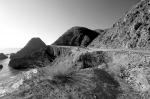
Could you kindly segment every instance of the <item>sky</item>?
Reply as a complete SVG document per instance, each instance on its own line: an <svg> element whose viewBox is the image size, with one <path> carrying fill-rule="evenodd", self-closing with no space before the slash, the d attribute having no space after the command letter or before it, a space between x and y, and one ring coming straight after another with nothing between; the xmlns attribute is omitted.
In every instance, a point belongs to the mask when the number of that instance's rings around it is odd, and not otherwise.
<svg viewBox="0 0 150 99"><path fill-rule="evenodd" d="M39 37L48 45L52 44L59 37L65 32L69 29L74 26L81 26L86 27L92 29L103 29L111 27L113 23L115 23L119 18L123 16L126 11L127 11L140 0L0 0L0 48L20 48L24 46L32 37Z"/></svg>

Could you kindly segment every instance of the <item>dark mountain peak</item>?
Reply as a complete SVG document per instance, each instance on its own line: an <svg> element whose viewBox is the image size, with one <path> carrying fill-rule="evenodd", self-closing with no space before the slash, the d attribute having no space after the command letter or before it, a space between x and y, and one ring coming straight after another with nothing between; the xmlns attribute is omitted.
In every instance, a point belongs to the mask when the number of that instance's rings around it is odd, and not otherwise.
<svg viewBox="0 0 150 99"><path fill-rule="evenodd" d="M34 38L33 38L30 40L29 41L23 49L25 48L34 49L38 49L38 48L46 46L46 45L40 38L36 37Z"/></svg>
<svg viewBox="0 0 150 99"><path fill-rule="evenodd" d="M25 57L26 55L26 57L31 55L32 53L37 51L41 49L46 47L46 45L40 38L36 37L37 38L33 38L25 45L26 46L22 48L22 49L12 56L10 57L12 58L21 57Z"/></svg>
<svg viewBox="0 0 150 99"><path fill-rule="evenodd" d="M75 26L71 28L65 33L73 32L75 35L81 34L90 35L88 36L92 35L92 34L94 31L85 27L79 26Z"/></svg>
<svg viewBox="0 0 150 99"><path fill-rule="evenodd" d="M32 39L28 41L30 42L41 42L45 43L38 37L33 37L35 38L30 38Z"/></svg>
<svg viewBox="0 0 150 99"><path fill-rule="evenodd" d="M57 45L68 46L83 46L85 47L89 45L99 34L98 32L94 31L84 27L76 26L69 29L69 30L64 33L64 34L53 43L53 45Z"/></svg>
<svg viewBox="0 0 150 99"><path fill-rule="evenodd" d="M88 29L88 28L80 26L73 26L75 27L71 27L70 30L75 29Z"/></svg>

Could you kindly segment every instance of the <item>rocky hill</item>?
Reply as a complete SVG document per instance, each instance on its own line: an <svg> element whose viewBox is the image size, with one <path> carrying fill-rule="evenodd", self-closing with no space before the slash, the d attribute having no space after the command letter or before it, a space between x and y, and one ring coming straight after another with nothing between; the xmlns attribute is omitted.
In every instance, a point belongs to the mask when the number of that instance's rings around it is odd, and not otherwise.
<svg viewBox="0 0 150 99"><path fill-rule="evenodd" d="M123 17L119 19L119 21L114 24L111 28L106 30L104 35L102 36L98 36L90 45L90 47L109 48L123 48L136 49L140 49L145 50L143 49L149 50L150 48L150 7L149 9L150 4L149 0L142 0L129 11Z"/></svg>
<svg viewBox="0 0 150 99"><path fill-rule="evenodd" d="M99 30L98 32L93 30L87 29L89 28L81 27L73 27L66 32L51 45L55 45L68 46L80 46L87 47L99 34L100 33L104 31L100 30L102 31Z"/></svg>
<svg viewBox="0 0 150 99"><path fill-rule="evenodd" d="M70 48L63 47L51 46L47 46L39 50L34 52L29 55L28 54L24 56L17 58L19 57L15 58L13 56L9 63L9 66L16 69L26 69L30 68L43 67L47 66L49 63L49 65L52 64L53 61L58 57L62 55L64 55L69 52Z"/></svg>
<svg viewBox="0 0 150 99"><path fill-rule="evenodd" d="M34 67L33 63L34 64L39 64L37 65L41 66L41 61L44 61L44 58L46 62L47 61L44 57L43 55L40 56L40 59L42 56L43 60L38 60L39 58L39 57L35 57L33 54L38 52L42 53L42 50L46 48L46 44L39 38L33 38L24 46L26 47L24 47L16 53L11 54L10 57L11 61L10 59L9 66L11 67L21 69L29 67ZM38 55L37 53L36 55Z"/></svg>
<svg viewBox="0 0 150 99"><path fill-rule="evenodd" d="M46 44L39 38L33 38L23 47L25 48L23 48L17 52L17 53L10 56L11 59L18 58L27 57L31 55L33 53L40 50L41 49L45 48L46 46Z"/></svg>

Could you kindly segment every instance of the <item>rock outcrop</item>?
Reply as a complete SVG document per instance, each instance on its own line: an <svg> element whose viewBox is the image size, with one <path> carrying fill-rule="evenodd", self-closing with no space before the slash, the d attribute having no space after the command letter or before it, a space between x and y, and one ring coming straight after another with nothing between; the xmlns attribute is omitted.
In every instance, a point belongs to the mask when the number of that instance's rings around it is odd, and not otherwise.
<svg viewBox="0 0 150 99"><path fill-rule="evenodd" d="M27 56L15 58L14 57L12 58L11 59L9 63L9 66L16 69L25 69L30 68L43 67L47 66L49 63L49 65L58 57L62 55L64 55L69 52L70 48L61 47L53 46L47 46L43 48L42 49L32 53L33 54L31 54Z"/></svg>
<svg viewBox="0 0 150 99"><path fill-rule="evenodd" d="M16 53L11 55L11 59L19 58L26 57L30 56L31 54L42 49L46 47L46 44L39 38L32 38L25 46L25 47L20 50Z"/></svg>
<svg viewBox="0 0 150 99"><path fill-rule="evenodd" d="M7 59L9 57L3 53L0 53L0 60Z"/></svg>
<svg viewBox="0 0 150 99"><path fill-rule="evenodd" d="M99 34L99 32L103 32L102 30L100 31L100 30L97 32L84 27L74 27L70 29L66 32L51 45L55 45L68 46L80 46L87 47Z"/></svg>
<svg viewBox="0 0 150 99"><path fill-rule="evenodd" d="M39 57L34 57L31 55L37 52L41 52L42 50L42 49L46 48L46 44L39 38L32 38L25 46L25 47L21 49L21 50L16 53L11 54L10 59L11 59L9 63L9 66L14 68L18 68L22 69L20 68L25 68L29 66L30 67L31 65L36 63L35 61L37 60L38 63L40 61L36 59ZM42 55L41 57L43 57Z"/></svg>

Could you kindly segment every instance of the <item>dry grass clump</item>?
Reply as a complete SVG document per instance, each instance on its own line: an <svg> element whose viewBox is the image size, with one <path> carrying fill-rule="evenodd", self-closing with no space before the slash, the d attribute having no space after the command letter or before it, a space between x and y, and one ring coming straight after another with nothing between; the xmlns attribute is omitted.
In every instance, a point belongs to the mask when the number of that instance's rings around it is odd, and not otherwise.
<svg viewBox="0 0 150 99"><path fill-rule="evenodd" d="M85 69L83 70L75 71L71 71L63 73L58 72L52 76L51 76L48 74L43 74L46 72L43 72L40 76L32 78L32 79L24 81L23 87L22 85L20 88L20 90L11 94L9 99L115 99L120 92L119 92L118 88L119 86L117 82L106 72L101 70L89 69Z"/></svg>

